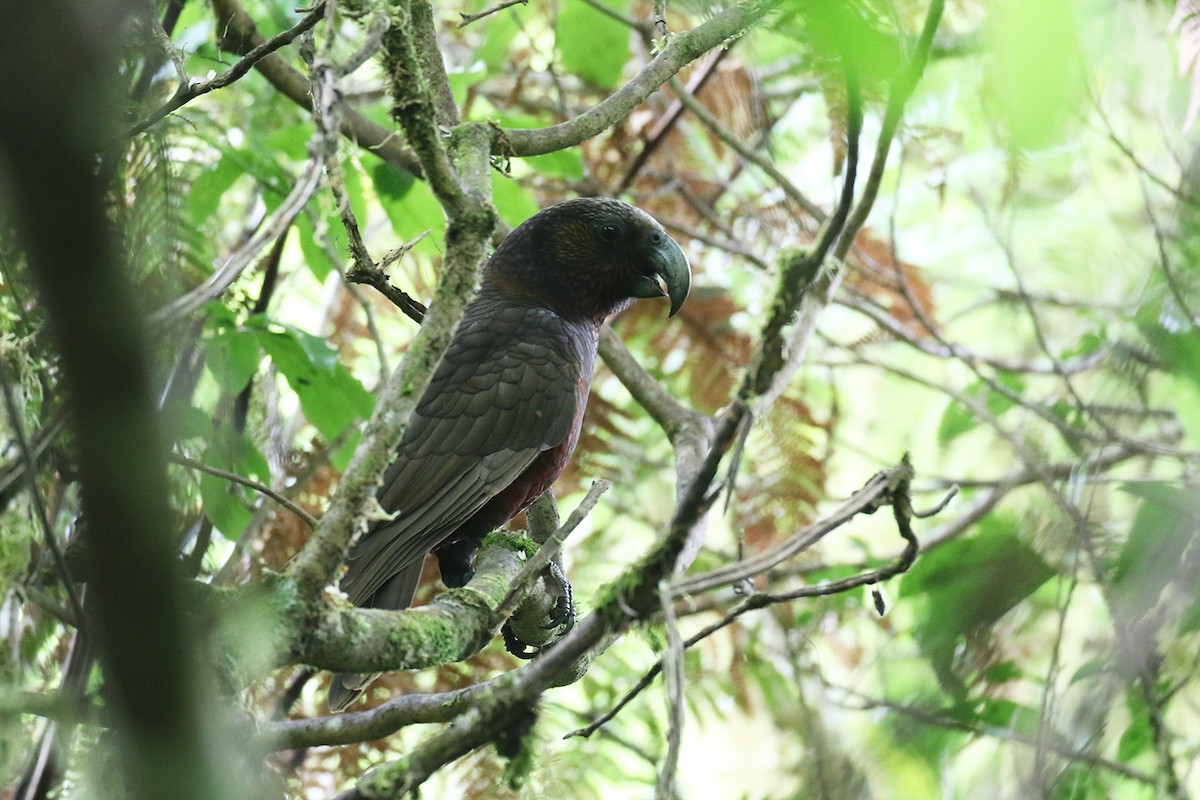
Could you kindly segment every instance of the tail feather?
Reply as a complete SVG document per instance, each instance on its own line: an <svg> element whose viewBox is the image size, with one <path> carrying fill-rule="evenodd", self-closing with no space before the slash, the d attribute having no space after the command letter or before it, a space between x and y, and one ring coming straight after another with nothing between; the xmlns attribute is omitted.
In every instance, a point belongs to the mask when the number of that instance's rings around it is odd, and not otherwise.
<svg viewBox="0 0 1200 800"><path fill-rule="evenodd" d="M352 674L348 673L334 675L328 690L327 704L331 712L341 712L354 702L381 673Z"/></svg>

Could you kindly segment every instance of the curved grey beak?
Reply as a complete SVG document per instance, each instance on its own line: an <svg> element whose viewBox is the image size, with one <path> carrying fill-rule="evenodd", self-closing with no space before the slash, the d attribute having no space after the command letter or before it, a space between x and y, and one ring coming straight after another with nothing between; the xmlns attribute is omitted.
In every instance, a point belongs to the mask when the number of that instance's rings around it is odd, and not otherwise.
<svg viewBox="0 0 1200 800"><path fill-rule="evenodd" d="M670 237L663 234L660 241L655 245L648 260L650 269L647 274L640 275L636 278L631 292L632 296L640 298L670 297L670 316L674 316L684 304L690 290L691 278L690 266L685 254L677 243Z"/></svg>

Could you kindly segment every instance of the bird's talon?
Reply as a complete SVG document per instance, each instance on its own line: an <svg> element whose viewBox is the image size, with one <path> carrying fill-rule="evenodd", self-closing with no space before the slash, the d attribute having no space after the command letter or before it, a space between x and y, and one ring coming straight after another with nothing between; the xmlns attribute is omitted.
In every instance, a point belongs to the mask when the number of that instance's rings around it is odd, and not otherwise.
<svg viewBox="0 0 1200 800"><path fill-rule="evenodd" d="M525 660L531 659L541 651L536 648L530 648L523 642L519 639L513 631L509 622L505 622L502 628L502 637L507 651L515 657Z"/></svg>
<svg viewBox="0 0 1200 800"><path fill-rule="evenodd" d="M564 636L572 630L576 621L576 612L569 584L565 584L566 593L558 598L554 607L549 614L550 624L543 626L547 629L563 628L562 635Z"/></svg>

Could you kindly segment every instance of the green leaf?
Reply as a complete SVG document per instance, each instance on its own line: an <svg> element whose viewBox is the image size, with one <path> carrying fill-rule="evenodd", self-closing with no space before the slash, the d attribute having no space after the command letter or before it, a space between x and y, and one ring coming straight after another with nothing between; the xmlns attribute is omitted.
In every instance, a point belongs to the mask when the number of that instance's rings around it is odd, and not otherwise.
<svg viewBox="0 0 1200 800"><path fill-rule="evenodd" d="M1180 635L1197 632L1195 631L1200 631L1200 595L1197 595L1185 608L1178 623L1177 628Z"/></svg>
<svg viewBox="0 0 1200 800"><path fill-rule="evenodd" d="M293 161L302 162L307 158L307 146L314 133L314 124L310 121L303 121L288 126L277 128L263 137L262 142L274 151L278 151Z"/></svg>
<svg viewBox="0 0 1200 800"><path fill-rule="evenodd" d="M630 31L625 25L582 2L569 2L560 7L557 20L556 45L564 70L584 80L604 88L616 88L629 55ZM607 6L623 14L629 9L628 0L608 0Z"/></svg>
<svg viewBox="0 0 1200 800"><path fill-rule="evenodd" d="M332 371L338 367L339 359L337 351L324 339L290 326L281 326L295 338L310 363L319 370Z"/></svg>
<svg viewBox="0 0 1200 800"><path fill-rule="evenodd" d="M997 97L1002 118L1018 146L1032 149L1049 147L1060 141L1083 95L1076 53L1079 47L1072 11L1067 0L1008 0L994 17L991 29L995 59L990 84Z"/></svg>
<svg viewBox="0 0 1200 800"><path fill-rule="evenodd" d="M1200 334L1185 321L1181 322L1170 318L1163 318L1160 313L1160 318L1152 320L1139 319L1139 329L1165 364L1168 372L1187 377L1200 387Z"/></svg>
<svg viewBox="0 0 1200 800"><path fill-rule="evenodd" d="M941 445L945 446L961 435L976 428L978 424L975 413L964 403L952 399L947 407L939 424L938 433L938 440ZM987 383L980 380L962 393L967 397L982 401L984 406L992 416L998 418L1015 405L1015 401L1002 391L993 388ZM1021 376L1007 372L998 372L994 379L996 383L1018 395L1024 391L1025 383Z"/></svg>
<svg viewBox="0 0 1200 800"><path fill-rule="evenodd" d="M1107 340L1104 333L1085 333L1074 346L1063 352L1061 358L1066 359L1090 355L1101 349L1105 344Z"/></svg>
<svg viewBox="0 0 1200 800"><path fill-rule="evenodd" d="M1016 405L1016 401L1003 392L989 387L985 395L985 404L989 412L997 418ZM995 382L1019 396L1025 390L1026 384L1024 380L1019 374L1001 371L995 375Z"/></svg>
<svg viewBox="0 0 1200 800"><path fill-rule="evenodd" d="M226 538L233 539L239 538L253 517L255 500L252 489L208 473L200 473L199 486L205 515ZM210 446L205 450L202 459L206 464L239 475L250 476L264 483L269 482L269 467L265 459L248 437L226 425L213 430Z"/></svg>
<svg viewBox="0 0 1200 800"><path fill-rule="evenodd" d="M1140 754L1150 751L1153 745L1153 735L1148 712L1144 701L1139 692L1130 690L1126 695L1126 704L1131 716L1130 723L1121 736L1118 746L1118 759L1122 762L1128 762Z"/></svg>
<svg viewBox="0 0 1200 800"><path fill-rule="evenodd" d="M424 231L429 231L431 235L415 247L414 252L436 255L441 253L445 234L445 218L440 205L425 182L416 180L411 174L386 164L380 163L371 168L371 178L384 211L391 223L399 243L413 239Z"/></svg>
<svg viewBox="0 0 1200 800"><path fill-rule="evenodd" d="M482 82L488 75L486 68L481 64L477 63L464 71L449 71L447 77L450 84L452 94L457 105L461 107L466 103L468 91L473 86Z"/></svg>
<svg viewBox="0 0 1200 800"><path fill-rule="evenodd" d="M1105 675L1111 671L1111 665L1106 659L1094 658L1089 660L1076 670L1070 679L1070 683L1074 683L1096 675Z"/></svg>
<svg viewBox="0 0 1200 800"><path fill-rule="evenodd" d="M364 195L363 182L363 172L357 160L352 158L345 158L342 162L342 170L346 192L352 210L357 219L362 221L367 219L368 210L368 204Z"/></svg>
<svg viewBox="0 0 1200 800"><path fill-rule="evenodd" d="M1021 679L1025 675L1016 662L1009 660L989 666L984 672L984 676L989 683L998 684L1005 683Z"/></svg>
<svg viewBox="0 0 1200 800"><path fill-rule="evenodd" d="M231 540L237 540L245 530L254 515L244 501L242 487L238 487L218 477L205 473L200 475L199 481L200 495L205 516L222 535Z"/></svg>
<svg viewBox="0 0 1200 800"><path fill-rule="evenodd" d="M335 470L342 473L347 468L355 450L361 440L362 436L361 431L356 429L351 431L343 444L332 452L330 456L330 463Z"/></svg>
<svg viewBox="0 0 1200 800"><path fill-rule="evenodd" d="M200 409L190 406L168 408L163 415L166 428L165 432L171 442L175 442L188 439L211 439L214 425L211 415Z"/></svg>
<svg viewBox="0 0 1200 800"><path fill-rule="evenodd" d="M952 399L947 406L939 423L937 434L939 444L945 446L963 434L968 432L976 427L976 419L973 411L964 404Z"/></svg>
<svg viewBox="0 0 1200 800"><path fill-rule="evenodd" d="M306 214L296 217L293 225L298 231L301 250L306 264L316 280L323 283L330 273L340 267L332 261L328 251L317 239L316 228Z"/></svg>
<svg viewBox="0 0 1200 800"><path fill-rule="evenodd" d="M521 160L538 173L544 176L573 180L581 179L584 175L584 166L582 157L577 148L572 148L532 157L527 157Z"/></svg>
<svg viewBox="0 0 1200 800"><path fill-rule="evenodd" d="M1136 619L1153 607L1168 584L1180 578L1186 550L1193 540L1200 525L1200 498L1196 493L1168 483L1123 484L1122 490L1142 499L1129 533L1113 567L1112 581L1117 602L1122 614Z"/></svg>
<svg viewBox="0 0 1200 800"><path fill-rule="evenodd" d="M953 672L954 655L960 640L992 625L1047 581L1055 572L1035 551L1019 540L1014 522L993 516L979 526L980 532L973 536L949 542L919 559L901 581L899 595L905 597L924 596L927 601L914 626L914 634L918 645L947 687L962 691L963 687Z"/></svg>
<svg viewBox="0 0 1200 800"><path fill-rule="evenodd" d="M897 39L880 28L878 23L856 4L844 3L805 3L797 5L805 24L805 33L812 46L824 60L844 61L853 65L859 77L870 82L886 82L892 80L901 65L901 51Z"/></svg>
<svg viewBox="0 0 1200 800"><path fill-rule="evenodd" d="M509 13L501 13L491 16L488 21L486 34L479 48L475 52L475 58L482 62L490 75L503 73L513 41L521 34L515 10Z"/></svg>
<svg viewBox="0 0 1200 800"><path fill-rule="evenodd" d="M214 166L204 171L192 182L188 196L188 204L192 222L197 227L205 227L220 206L223 195L243 173L241 167L229 155L223 155Z"/></svg>
<svg viewBox="0 0 1200 800"><path fill-rule="evenodd" d="M501 217L509 224L515 227L539 211L538 204L531 194L518 182L500 175L493 171L492 176L493 197L496 208Z"/></svg>
<svg viewBox="0 0 1200 800"><path fill-rule="evenodd" d="M350 424L369 415L374 406L374 397L339 363L336 351L320 338L289 327L275 326L283 330L258 330L256 338L296 393L306 417L328 441L336 438Z"/></svg>
<svg viewBox="0 0 1200 800"><path fill-rule="evenodd" d="M237 394L247 386L257 371L262 356L255 331L232 329L226 329L206 339L204 345L205 366L223 390L230 394Z"/></svg>
<svg viewBox="0 0 1200 800"><path fill-rule="evenodd" d="M1038 710L1005 698L986 697L981 699L972 699L960 701L944 709L943 714L973 727L981 725L1020 731L1036 732L1039 722L1039 714Z"/></svg>
<svg viewBox="0 0 1200 800"><path fill-rule="evenodd" d="M1090 765L1074 763L1067 766L1054 783L1048 800L1107 800L1112 796L1100 777L1102 773Z"/></svg>

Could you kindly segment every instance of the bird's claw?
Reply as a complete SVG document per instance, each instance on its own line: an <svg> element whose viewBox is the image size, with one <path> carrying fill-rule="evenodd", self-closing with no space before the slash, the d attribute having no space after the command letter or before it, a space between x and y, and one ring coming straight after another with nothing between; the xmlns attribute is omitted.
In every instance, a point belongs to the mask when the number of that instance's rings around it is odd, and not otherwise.
<svg viewBox="0 0 1200 800"><path fill-rule="evenodd" d="M550 629L562 627L562 636L567 635L574 627L576 620L576 611L573 599L573 589L559 565L552 561L549 566L549 572L559 584L562 592L549 614L550 623L544 627Z"/></svg>
<svg viewBox="0 0 1200 800"><path fill-rule="evenodd" d="M531 659L540 653L540 649L528 646L525 642L521 641L513 630L509 621L506 621L502 627L501 631L506 650L515 657L525 660Z"/></svg>
<svg viewBox="0 0 1200 800"><path fill-rule="evenodd" d="M547 615L550 624L539 626L544 630L561 629L561 633L551 641L539 646L531 645L521 639L512 626L511 620L506 621L502 627L501 631L506 650L516 657L527 660L534 657L558 641L573 629L576 621L576 612L574 604L572 587L559 566L552 561L548 568L549 574L559 583L560 593Z"/></svg>

